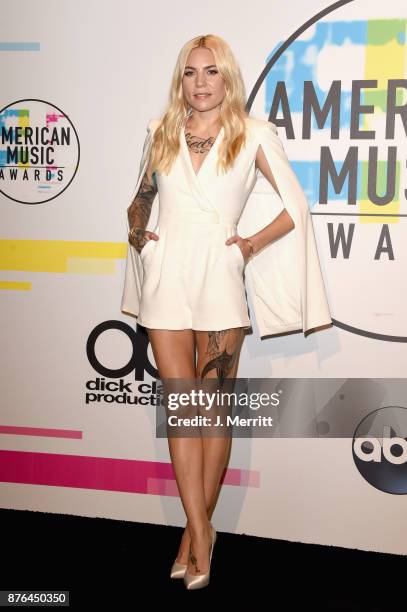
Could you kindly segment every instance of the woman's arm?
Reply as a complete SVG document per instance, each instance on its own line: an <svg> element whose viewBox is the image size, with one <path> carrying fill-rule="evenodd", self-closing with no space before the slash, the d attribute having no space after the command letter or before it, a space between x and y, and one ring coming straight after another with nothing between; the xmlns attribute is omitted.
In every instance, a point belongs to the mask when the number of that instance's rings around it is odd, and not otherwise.
<svg viewBox="0 0 407 612"><path fill-rule="evenodd" d="M154 199L157 193L157 187L153 177L149 174L147 169L144 175L137 193L127 211L130 230L129 235L129 241L139 253L149 239L148 234L145 229L149 220Z"/></svg>
<svg viewBox="0 0 407 612"><path fill-rule="evenodd" d="M270 224L252 236L248 237L253 245L253 252L255 253L271 242L276 240L290 231L296 226L292 218L285 208ZM281 198L281 196L275 180L261 145L259 145L256 156L255 166L261 171L264 176L270 183Z"/></svg>

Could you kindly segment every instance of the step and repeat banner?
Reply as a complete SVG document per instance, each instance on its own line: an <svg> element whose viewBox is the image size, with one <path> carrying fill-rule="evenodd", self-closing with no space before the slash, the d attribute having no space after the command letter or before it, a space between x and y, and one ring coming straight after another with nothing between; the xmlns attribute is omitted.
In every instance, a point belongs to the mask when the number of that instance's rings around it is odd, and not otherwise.
<svg viewBox="0 0 407 612"><path fill-rule="evenodd" d="M277 399L273 434L236 435L213 520L220 531L402 554L407 554L405 522L407 507L407 349L406 292L407 237L406 174L407 90L406 5L401 0L336 2L292 0L289 12L283 0L252 0L250 10L229 0L206 2L205 13L184 0L149 5L126 0L78 3L61 0L50 10L48 2L6 4L0 26L0 61L3 85L0 96L0 271L1 321L0 507L177 525L186 523L168 451L168 440L157 432L157 371L146 331L120 310L127 250L127 213L137 176L148 122L165 112L172 73L180 48L193 37L213 32L228 41L243 71L249 114L275 122L287 156L307 195L334 326L305 337L301 332L260 339L249 299L253 328L244 341L238 372L248 391L266 387ZM276 196L266 179L259 177L260 188L274 206Z"/></svg>

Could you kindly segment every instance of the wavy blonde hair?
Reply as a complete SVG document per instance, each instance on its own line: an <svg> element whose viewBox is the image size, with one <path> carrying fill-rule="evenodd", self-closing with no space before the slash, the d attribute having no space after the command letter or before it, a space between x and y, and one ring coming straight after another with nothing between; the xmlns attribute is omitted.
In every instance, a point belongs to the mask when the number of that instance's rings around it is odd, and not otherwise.
<svg viewBox="0 0 407 612"><path fill-rule="evenodd" d="M220 120L224 130L224 138L220 143L217 167L217 171L227 172L233 164L242 147L246 144L246 128L245 119L248 115L245 109L246 98L244 84L240 69L228 44L221 38L215 35L210 34L203 36L198 36L187 42L180 51L172 77L168 107L154 133L150 157L149 168L152 174L155 171L168 174L178 154L180 146L179 137L190 109L188 104L183 95L182 82L186 62L190 51L201 46L210 49L213 53L216 65L225 82L225 95L220 107Z"/></svg>

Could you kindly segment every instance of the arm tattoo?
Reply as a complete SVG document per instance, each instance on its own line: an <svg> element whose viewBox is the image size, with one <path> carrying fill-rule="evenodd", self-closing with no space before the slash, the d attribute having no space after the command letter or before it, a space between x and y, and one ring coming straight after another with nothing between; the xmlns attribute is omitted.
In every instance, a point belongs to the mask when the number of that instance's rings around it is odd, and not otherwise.
<svg viewBox="0 0 407 612"><path fill-rule="evenodd" d="M154 199L158 191L156 184L153 178L150 180L146 170L137 193L127 211L130 230L135 227L140 228L134 231L132 235L134 237L129 237L129 242L140 252L142 248L147 241L145 235L145 229L149 220Z"/></svg>

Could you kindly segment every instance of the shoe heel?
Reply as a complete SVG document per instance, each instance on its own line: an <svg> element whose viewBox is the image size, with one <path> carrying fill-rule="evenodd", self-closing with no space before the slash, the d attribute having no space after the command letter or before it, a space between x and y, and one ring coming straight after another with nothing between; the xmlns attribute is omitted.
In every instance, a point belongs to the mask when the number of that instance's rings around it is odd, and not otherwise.
<svg viewBox="0 0 407 612"><path fill-rule="evenodd" d="M214 547L216 540L217 535L216 531L211 524L212 534L212 538L210 554L209 559L209 567L208 571L204 574L200 575L191 575L186 570L183 578L185 587L189 590L198 589L205 587L209 584L211 567L212 556Z"/></svg>

